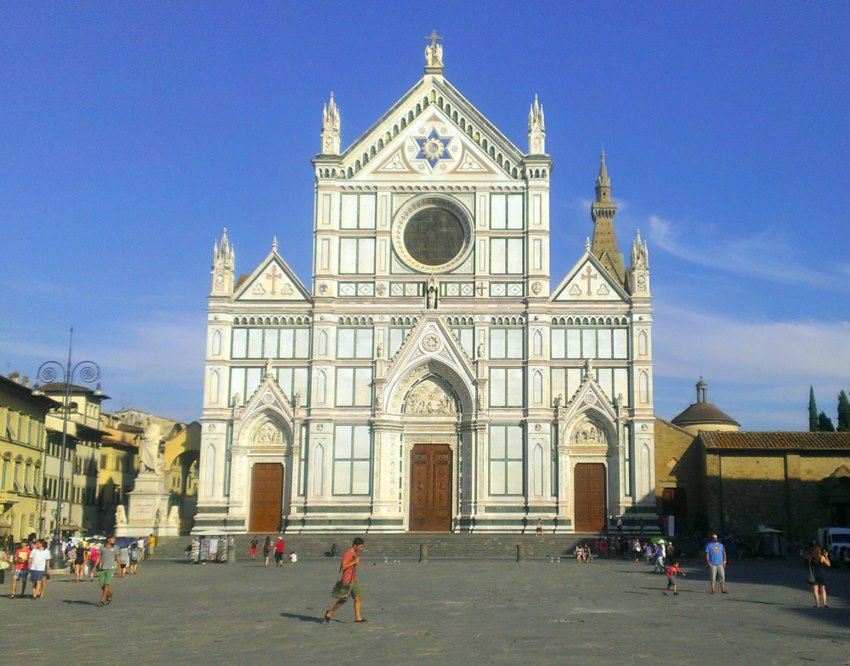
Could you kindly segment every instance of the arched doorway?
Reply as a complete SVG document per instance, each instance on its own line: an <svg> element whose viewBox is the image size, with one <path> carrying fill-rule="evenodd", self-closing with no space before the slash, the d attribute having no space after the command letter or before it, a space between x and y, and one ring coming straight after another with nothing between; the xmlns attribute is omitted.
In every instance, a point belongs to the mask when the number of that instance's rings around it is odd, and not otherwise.
<svg viewBox="0 0 850 666"><path fill-rule="evenodd" d="M410 441L409 530L413 532L451 532L454 514L453 503L454 458L452 444L456 438L454 431L458 410L458 402L451 387L438 377L430 376L415 385L406 396L404 407L406 432L411 432Z"/></svg>

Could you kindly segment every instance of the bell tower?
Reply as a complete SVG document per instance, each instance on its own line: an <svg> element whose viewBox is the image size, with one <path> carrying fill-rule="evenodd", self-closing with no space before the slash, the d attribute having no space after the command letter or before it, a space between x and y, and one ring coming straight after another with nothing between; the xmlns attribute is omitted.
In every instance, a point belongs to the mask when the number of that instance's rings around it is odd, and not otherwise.
<svg viewBox="0 0 850 666"><path fill-rule="evenodd" d="M617 209L617 204L611 198L611 181L608 175L605 160L605 152L602 150L599 173L595 186L596 198L591 207L591 214L594 224L594 231L592 243L592 252L600 261L603 265L622 285L625 277L624 266L622 257L618 250L614 226L614 219Z"/></svg>

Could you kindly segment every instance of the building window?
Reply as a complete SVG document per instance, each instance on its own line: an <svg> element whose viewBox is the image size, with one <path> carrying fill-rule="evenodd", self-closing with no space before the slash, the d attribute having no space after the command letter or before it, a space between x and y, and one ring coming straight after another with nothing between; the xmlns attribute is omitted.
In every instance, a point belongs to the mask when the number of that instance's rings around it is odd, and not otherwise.
<svg viewBox="0 0 850 666"><path fill-rule="evenodd" d="M367 406L371 405L371 392L372 372L371 368L337 368L336 375L336 405L340 407Z"/></svg>
<svg viewBox="0 0 850 666"><path fill-rule="evenodd" d="M523 340L524 330L521 328L512 328L492 327L490 333L490 359L522 359L524 356L524 349Z"/></svg>
<svg viewBox="0 0 850 666"><path fill-rule="evenodd" d="M335 427L333 481L333 495L368 495L370 491L370 480L371 440L368 426L340 425Z"/></svg>
<svg viewBox="0 0 850 666"><path fill-rule="evenodd" d="M235 359L243 358L256 359L292 359L296 358L305 359L309 357L310 330L306 328L235 328L233 332L231 357Z"/></svg>
<svg viewBox="0 0 850 666"><path fill-rule="evenodd" d="M387 351L387 358L393 358L398 351L409 333L413 329L410 327L391 327L389 330L389 343Z"/></svg>
<svg viewBox="0 0 850 666"><path fill-rule="evenodd" d="M551 337L551 355L553 359L624 359L628 357L627 328L599 328L553 327Z"/></svg>
<svg viewBox="0 0 850 666"><path fill-rule="evenodd" d="M375 270L375 240L371 238L340 238L340 247L339 270L340 274L373 274Z"/></svg>
<svg viewBox="0 0 850 666"><path fill-rule="evenodd" d="M494 425L490 427L489 450L489 479L491 495L521 495L523 491L523 437L522 428L518 426L508 426Z"/></svg>
<svg viewBox="0 0 850 666"><path fill-rule="evenodd" d="M492 194L490 199L491 203L491 229L501 230L508 229L516 229L518 230L523 228L523 195L519 194L513 194L509 195L501 194Z"/></svg>
<svg viewBox="0 0 850 666"><path fill-rule="evenodd" d="M490 407L521 407L523 403L523 368L490 368Z"/></svg>
<svg viewBox="0 0 850 666"><path fill-rule="evenodd" d="M341 359L371 359L373 346L373 330L370 328L339 328L337 332L337 357Z"/></svg>
<svg viewBox="0 0 850 666"><path fill-rule="evenodd" d="M469 358L474 358L474 328L471 326L465 326L461 327L452 327L451 331L458 341Z"/></svg>
<svg viewBox="0 0 850 666"><path fill-rule="evenodd" d="M341 200L340 229L374 229L376 224L376 210L375 195L371 194L342 194Z"/></svg>
<svg viewBox="0 0 850 666"><path fill-rule="evenodd" d="M490 270L491 274L509 274L514 275L523 273L524 259L523 239L519 238L493 238L490 242Z"/></svg>

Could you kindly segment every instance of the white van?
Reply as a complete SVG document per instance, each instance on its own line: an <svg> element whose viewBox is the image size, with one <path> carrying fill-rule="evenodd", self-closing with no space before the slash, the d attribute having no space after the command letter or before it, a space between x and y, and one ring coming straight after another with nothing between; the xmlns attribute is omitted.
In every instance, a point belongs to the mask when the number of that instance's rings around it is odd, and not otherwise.
<svg viewBox="0 0 850 666"><path fill-rule="evenodd" d="M819 545L830 553L832 553L834 548L850 548L850 528L844 527L829 527L818 529L817 541Z"/></svg>

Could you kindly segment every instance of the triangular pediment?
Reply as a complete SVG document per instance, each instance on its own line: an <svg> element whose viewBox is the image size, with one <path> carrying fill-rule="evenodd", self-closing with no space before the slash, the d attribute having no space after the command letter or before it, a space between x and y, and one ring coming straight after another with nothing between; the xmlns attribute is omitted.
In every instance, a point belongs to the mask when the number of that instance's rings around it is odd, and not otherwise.
<svg viewBox="0 0 850 666"><path fill-rule="evenodd" d="M463 132L445 112L432 105L392 141L382 152L356 175L354 180L408 177L415 179L426 177L431 180L443 178L450 179L482 179L508 182L513 179L468 136Z"/></svg>
<svg viewBox="0 0 850 666"><path fill-rule="evenodd" d="M276 249L272 250L253 272L237 289L234 295L234 300L243 301L283 301L310 302L311 298L309 293L292 270L280 256Z"/></svg>
<svg viewBox="0 0 850 666"><path fill-rule="evenodd" d="M350 180L410 177L419 177L455 179L471 177L507 181L522 178L521 167L524 154L456 89L442 77L424 77L366 132L341 154L344 172Z"/></svg>
<svg viewBox="0 0 850 666"><path fill-rule="evenodd" d="M409 377L409 373L416 368L433 367L440 367L444 369L440 374L454 386L462 384L464 388L463 392L466 397L475 394L472 389L475 379L472 363L455 337L437 314L424 314L411 331L389 365L384 383L387 396L394 396L398 384ZM396 403L401 396L395 395Z"/></svg>
<svg viewBox="0 0 850 666"><path fill-rule="evenodd" d="M572 421L583 412L592 411L597 413L612 423L617 420L617 410L609 398L593 377L591 371L586 371L581 384L574 394L568 400L563 413L563 422L568 423Z"/></svg>
<svg viewBox="0 0 850 666"><path fill-rule="evenodd" d="M628 296L623 289L591 252L587 251L553 292L552 301L587 301L620 302L628 300Z"/></svg>
<svg viewBox="0 0 850 666"><path fill-rule="evenodd" d="M293 430L295 408L278 384L270 367L267 367L263 380L244 405L236 407L235 419L240 425L236 433L236 440L241 441L243 432L254 428L259 420L267 420L271 415L273 421L288 428L287 436L291 442Z"/></svg>

